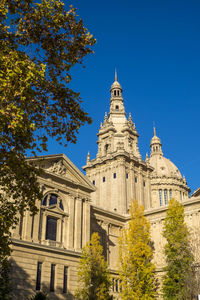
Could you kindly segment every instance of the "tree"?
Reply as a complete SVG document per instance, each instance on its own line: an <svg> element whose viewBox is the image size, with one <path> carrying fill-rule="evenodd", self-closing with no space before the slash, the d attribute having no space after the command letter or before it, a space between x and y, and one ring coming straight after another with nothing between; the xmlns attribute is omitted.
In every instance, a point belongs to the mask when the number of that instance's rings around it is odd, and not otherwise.
<svg viewBox="0 0 200 300"><path fill-rule="evenodd" d="M10 290L10 278L9 280L10 265L7 259L6 258L2 260L0 264L0 299L5 300L10 300L9 294Z"/></svg>
<svg viewBox="0 0 200 300"><path fill-rule="evenodd" d="M19 217L27 208L34 214L37 210L35 203L36 199L41 199L42 195L37 181L37 177L41 171L26 161L27 150L35 155L37 151L47 150L48 137L55 138L60 143L76 142L76 136L82 124L91 122L91 118L80 107L81 100L79 94L68 87L71 80L70 70L76 63L82 63L83 57L92 52L91 47L96 41L84 26L82 20L78 19L75 8L71 7L66 11L63 1L57 0L38 0L38 4L35 0L0 0L0 131L0 227L0 262L10 254L10 230L18 223Z"/></svg>
<svg viewBox="0 0 200 300"><path fill-rule="evenodd" d="M121 266L119 271L121 283L121 293L122 299L133 299L137 300L146 299L156 299L157 293L157 282L155 278L155 266L152 262L153 255L151 239L150 238L150 225L148 221L143 214L144 210L143 206L139 206L137 201L135 199L130 206L130 220L128 224L127 228L122 229L122 233L119 242L119 252L120 264Z"/></svg>
<svg viewBox="0 0 200 300"><path fill-rule="evenodd" d="M164 299L182 300L189 299L193 299L193 296L196 296L195 279L193 266L194 258L191 249L189 241L189 232L187 227L184 221L184 206L174 199L170 199L169 205L164 223L163 235L166 239L166 244L164 248L166 259L166 267L164 268L165 274L163 278L163 293Z"/></svg>
<svg viewBox="0 0 200 300"><path fill-rule="evenodd" d="M109 295L109 291L111 284L111 280L109 271L107 263L104 258L103 253L103 248L100 243L100 239L98 233L93 233L91 239L90 243L87 243L85 247L83 248L82 255L80 259L78 274L78 281L80 285L76 293L76 297L83 300L107 300L113 298Z"/></svg>

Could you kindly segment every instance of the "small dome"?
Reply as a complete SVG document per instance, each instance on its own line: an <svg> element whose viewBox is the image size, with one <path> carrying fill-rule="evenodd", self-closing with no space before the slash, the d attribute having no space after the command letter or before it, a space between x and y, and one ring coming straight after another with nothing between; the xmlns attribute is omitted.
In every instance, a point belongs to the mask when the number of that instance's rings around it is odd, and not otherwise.
<svg viewBox="0 0 200 300"><path fill-rule="evenodd" d="M115 80L111 87L111 90L117 88L121 89L122 91L122 88L118 81Z"/></svg>
<svg viewBox="0 0 200 300"><path fill-rule="evenodd" d="M152 140L151 138L151 144L153 144L157 143L161 144L161 140L156 136L153 136Z"/></svg>
<svg viewBox="0 0 200 300"><path fill-rule="evenodd" d="M179 179L182 179L181 173L180 172L176 166L168 159L164 157L161 155L153 155L155 156L151 156L149 161L150 165L154 168L153 175L155 175L159 177L175 177Z"/></svg>
<svg viewBox="0 0 200 300"><path fill-rule="evenodd" d="M113 84L111 86L111 90L113 89L117 89L115 88L120 89L121 89L122 92L122 87L121 86L117 80L117 72L115 69L115 80Z"/></svg>

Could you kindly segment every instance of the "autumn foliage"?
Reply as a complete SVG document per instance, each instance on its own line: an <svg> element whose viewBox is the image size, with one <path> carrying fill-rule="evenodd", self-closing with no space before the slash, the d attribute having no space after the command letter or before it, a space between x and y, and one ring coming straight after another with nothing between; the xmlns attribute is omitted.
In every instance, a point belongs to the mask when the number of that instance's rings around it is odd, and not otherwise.
<svg viewBox="0 0 200 300"><path fill-rule="evenodd" d="M54 137L59 142L66 144L70 142L76 142L76 136L81 125L86 122L91 123L91 118L81 109L81 101L79 93L69 88L71 77L70 70L75 64L80 63L87 54L92 53L91 47L96 41L84 26L82 20L77 16L75 8L71 7L66 8L62 1L54 0L0 0L0 7L0 129L0 240L0 261L10 254L10 229L15 226L24 210L30 209L32 213L36 213L35 200L43 198L37 180L40 171L28 163L25 156L28 151L34 154L38 151L47 150L47 142L49 137Z"/></svg>
<svg viewBox="0 0 200 300"><path fill-rule="evenodd" d="M191 248L190 243L189 232L185 222L184 221L184 209L183 205L174 199L170 199L169 205L164 223L163 234L166 240L166 244L164 249L166 260L166 267L164 268L165 274L163 280L163 295L164 299L182 300L187 299L191 299L196 298L197 293L196 288L196 281L193 267L194 259Z"/></svg>
<svg viewBox="0 0 200 300"><path fill-rule="evenodd" d="M78 275L79 279L78 281L79 287L76 293L77 299L88 300L108 300L113 298L110 295L111 278L109 272L107 263L103 255L103 248L100 243L100 239L98 233L93 233L91 239L90 243L85 246L82 251L82 255L80 260L79 265Z"/></svg>
<svg viewBox="0 0 200 300"><path fill-rule="evenodd" d="M121 293L122 299L127 300L132 299L137 300L152 299L156 299L157 295L157 286L155 276L155 266L152 262L153 254L152 246L150 235L150 225L148 221L143 214L144 210L143 206L140 206L136 200L131 203L130 210L130 220L128 223L126 228L122 229L122 233L119 242L119 250L120 266Z"/></svg>

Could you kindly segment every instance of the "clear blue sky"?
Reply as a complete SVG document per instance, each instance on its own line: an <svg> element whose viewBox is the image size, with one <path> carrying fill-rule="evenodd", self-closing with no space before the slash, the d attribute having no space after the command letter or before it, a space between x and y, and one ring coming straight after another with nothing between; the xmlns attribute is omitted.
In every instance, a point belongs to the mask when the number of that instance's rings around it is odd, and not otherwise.
<svg viewBox="0 0 200 300"><path fill-rule="evenodd" d="M85 60L85 68L79 65L73 69L71 86L81 93L84 108L93 119L93 123L83 127L80 131L76 145L70 145L66 148L60 146L54 142L49 143L49 154L64 153L71 159L74 164L80 168L85 164L88 150L92 158L96 157L97 147L96 143L99 126L104 117L105 111L109 111L110 87L114 80L114 70L116 66L118 73L118 80L122 86L125 106L127 114L131 112L139 134L139 148L144 160L146 152L150 152L149 144L153 134L153 121L156 125L157 134L162 140L164 156L171 159L177 166L193 191L200 186L200 122L199 118L200 110L200 0L181 1L171 0L166 1L154 0L106 0L97 1L91 0L74 0L70 3L77 7L77 12L83 20L85 25L98 41L94 48L95 54L88 56Z"/></svg>

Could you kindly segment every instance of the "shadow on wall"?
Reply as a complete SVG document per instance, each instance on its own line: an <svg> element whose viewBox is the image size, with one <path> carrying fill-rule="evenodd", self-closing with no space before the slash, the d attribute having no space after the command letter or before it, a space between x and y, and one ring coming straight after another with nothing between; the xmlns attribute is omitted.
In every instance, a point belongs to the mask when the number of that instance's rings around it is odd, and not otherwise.
<svg viewBox="0 0 200 300"><path fill-rule="evenodd" d="M109 238L107 232L102 226L101 221L99 224L95 216L93 211L91 212L92 216L92 220L91 225L92 223L91 230L91 236L93 232L98 232L98 233L100 237L100 242L103 247L103 254L106 260L108 259L108 251L110 246L116 246L113 243Z"/></svg>
<svg viewBox="0 0 200 300"><path fill-rule="evenodd" d="M29 300L30 297L36 294L37 291L35 289L36 284L36 280L31 279L29 275L14 261L16 260L10 259L11 267L10 274L12 290L11 293L11 299L14 300ZM60 290L61 291L57 290L56 293L52 292L49 292L49 286L45 285L46 284L41 283L42 288L41 291L47 294L47 299L50 300L62 300L67 299L69 300L74 299L73 295L70 293L64 293Z"/></svg>

